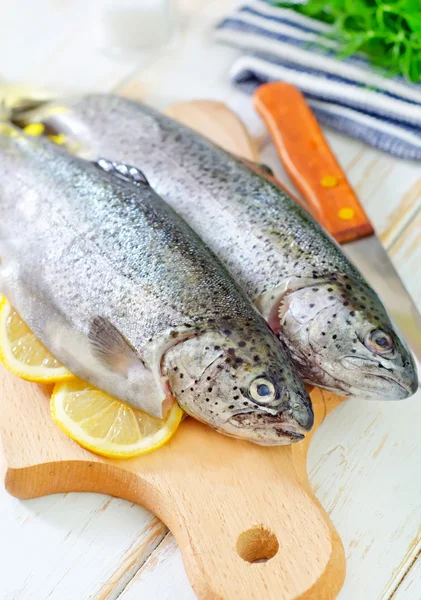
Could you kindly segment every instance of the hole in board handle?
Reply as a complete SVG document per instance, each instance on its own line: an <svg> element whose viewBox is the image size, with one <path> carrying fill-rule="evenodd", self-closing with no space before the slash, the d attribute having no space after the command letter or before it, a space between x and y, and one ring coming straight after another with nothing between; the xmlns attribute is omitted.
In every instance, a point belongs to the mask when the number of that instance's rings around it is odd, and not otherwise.
<svg viewBox="0 0 421 600"><path fill-rule="evenodd" d="M267 528L262 525L257 525L240 534L237 541L236 548L238 555L244 560L251 563L257 563L266 562L274 557L277 553L279 549L279 543L275 534Z"/></svg>

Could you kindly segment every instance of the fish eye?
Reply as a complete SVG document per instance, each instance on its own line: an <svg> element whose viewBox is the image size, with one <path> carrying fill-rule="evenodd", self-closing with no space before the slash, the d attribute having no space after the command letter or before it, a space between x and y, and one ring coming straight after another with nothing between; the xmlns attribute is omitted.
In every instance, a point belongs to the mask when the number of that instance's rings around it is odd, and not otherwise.
<svg viewBox="0 0 421 600"><path fill-rule="evenodd" d="M273 383L268 379L264 377L258 377L252 381L249 387L249 396L255 403L260 404L268 404L272 402L276 398L277 394L276 389Z"/></svg>
<svg viewBox="0 0 421 600"><path fill-rule="evenodd" d="M390 335L381 330L376 329L367 334L364 343L367 348L372 352L376 354L383 355L388 354L392 352L394 348L394 344L393 340Z"/></svg>

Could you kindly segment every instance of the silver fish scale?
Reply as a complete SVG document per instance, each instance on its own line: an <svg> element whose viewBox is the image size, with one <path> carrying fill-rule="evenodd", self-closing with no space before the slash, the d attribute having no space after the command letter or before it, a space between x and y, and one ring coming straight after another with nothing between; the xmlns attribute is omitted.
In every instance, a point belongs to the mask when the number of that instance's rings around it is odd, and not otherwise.
<svg viewBox="0 0 421 600"><path fill-rule="evenodd" d="M213 318L217 327L227 323L227 318L262 329L262 325L256 313L248 304L222 266L216 261L189 227L147 186L138 188L64 153L59 153L47 143L39 143L35 154L30 140L26 151L31 157L31 169L24 167L17 173L3 162L0 189L0 251L6 268L10 257L19 256L19 268L15 275L36 298L44 298L46 291L54 297L53 305L60 308L60 313L55 316L58 321L70 313L79 331L87 332L90 317L100 315L111 320L136 348L140 348L159 331L185 324L199 328L201 324ZM32 327L40 339L45 339L45 322L51 319L51 305L46 312L34 299ZM22 300L19 292L9 292L15 296L18 311ZM12 233L11 222L19 229L19 235Z"/></svg>
<svg viewBox="0 0 421 600"><path fill-rule="evenodd" d="M252 299L276 287L291 276L315 278L336 272L348 273L359 280L360 275L309 215L270 182L263 179L230 154L221 150L196 133L151 109L126 99L92 95L74 104L73 109L89 126L84 139L97 155L134 165L142 171L153 188L181 215L224 262L232 274ZM118 121L119 128L112 127Z"/></svg>

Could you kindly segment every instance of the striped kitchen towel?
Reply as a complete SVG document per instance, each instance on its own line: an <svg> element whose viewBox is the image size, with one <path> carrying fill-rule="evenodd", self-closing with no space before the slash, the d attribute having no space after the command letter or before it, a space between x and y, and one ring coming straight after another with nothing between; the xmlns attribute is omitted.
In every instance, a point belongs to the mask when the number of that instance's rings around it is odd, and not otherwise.
<svg viewBox="0 0 421 600"><path fill-rule="evenodd" d="M421 85L408 83L401 77L388 78L375 71L361 55L341 60L337 58L334 41L325 36L330 32L330 26L287 9L280 8L261 0L256 0L242 6L217 25L215 33L217 40L242 49L246 52L234 64L231 70L231 77L236 86L251 94L263 82L279 80L294 84L304 93L319 122L399 157L414 160L421 160Z"/></svg>

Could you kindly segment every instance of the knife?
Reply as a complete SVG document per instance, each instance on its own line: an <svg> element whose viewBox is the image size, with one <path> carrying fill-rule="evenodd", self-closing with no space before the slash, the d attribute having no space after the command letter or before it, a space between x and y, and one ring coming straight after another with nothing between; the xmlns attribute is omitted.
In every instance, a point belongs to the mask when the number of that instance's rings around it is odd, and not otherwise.
<svg viewBox="0 0 421 600"><path fill-rule="evenodd" d="M300 91L292 85L280 82L261 85L254 94L254 106L266 124L279 155L290 177L308 204L307 208L317 220L343 247L345 253L376 291L413 352L419 366L421 365L421 316L377 236L357 196L340 167L312 112Z"/></svg>

